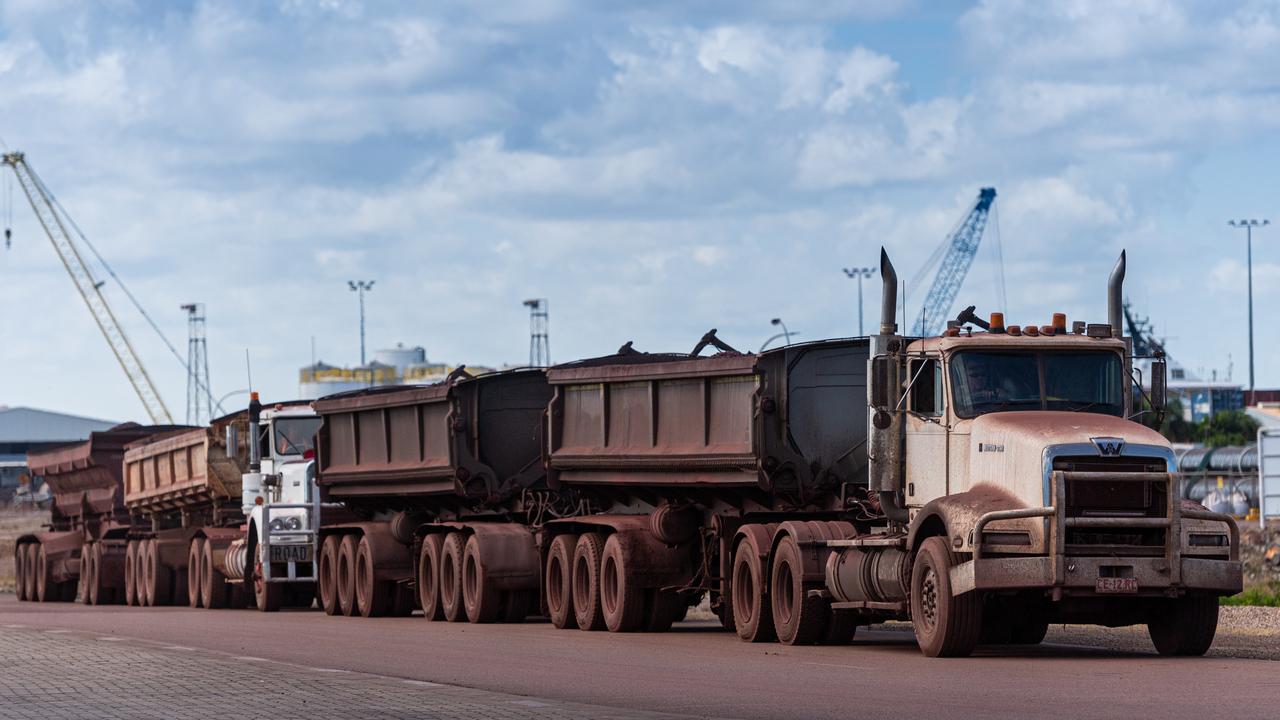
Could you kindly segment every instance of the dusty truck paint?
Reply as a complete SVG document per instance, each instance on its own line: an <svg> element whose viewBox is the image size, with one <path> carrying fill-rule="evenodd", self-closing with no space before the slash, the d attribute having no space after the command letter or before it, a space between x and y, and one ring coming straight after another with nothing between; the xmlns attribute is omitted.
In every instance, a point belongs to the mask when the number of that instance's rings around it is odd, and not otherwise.
<svg viewBox="0 0 1280 720"><path fill-rule="evenodd" d="M175 426L143 426L124 424L106 431L91 433L89 440L62 448L29 454L28 463L33 474L43 476L52 492L51 522L46 531L18 538L17 552L19 597L24 600L53 601L72 601L79 595L86 604L108 604L125 601L125 549L132 522L124 501L122 461L126 445L139 439L175 430Z"/></svg>
<svg viewBox="0 0 1280 720"><path fill-rule="evenodd" d="M1005 326L1001 315L984 324L969 315L938 338L902 338L893 323L893 267L882 255L887 302L880 335L873 337L870 482L889 520L887 532L827 544L840 550L829 557L826 576L837 607L892 610L912 620L922 649L929 655L966 655L980 642L1039 643L1048 623L1147 624L1158 651L1169 655L1203 654L1213 640L1219 596L1239 591L1242 581L1236 521L1181 499L1174 454L1166 439L1136 422L1129 341L1117 334L1124 256L1109 283L1108 324L1067 323L1060 315L1049 325ZM1153 388L1163 388L1163 362L1155 362ZM985 332L961 326L977 323Z"/></svg>
<svg viewBox="0 0 1280 720"><path fill-rule="evenodd" d="M255 604L260 610L273 610L285 604L310 606L314 593L314 542L308 534L315 512L309 459L302 457L305 448L279 450L276 439L283 422L315 423L314 414L306 404L289 402L264 409L258 407L216 419L209 427L182 429L132 442L124 455L125 504L135 521L125 549L126 604L147 606L176 604L214 609ZM271 551L269 540L289 552ZM302 429L314 436L313 425ZM255 449L261 451L254 469Z"/></svg>
<svg viewBox="0 0 1280 720"><path fill-rule="evenodd" d="M361 615L406 614L419 604L428 617L475 621L516 620L537 609L539 566L533 531L542 518L573 511L571 501L547 490L542 458L545 410L551 394L542 371L530 370L471 377L462 373L434 386L374 389L330 396L313 403L324 422L319 441L319 483L325 503L341 503L350 515L326 520L321 545L319 581L322 604L328 614Z"/></svg>

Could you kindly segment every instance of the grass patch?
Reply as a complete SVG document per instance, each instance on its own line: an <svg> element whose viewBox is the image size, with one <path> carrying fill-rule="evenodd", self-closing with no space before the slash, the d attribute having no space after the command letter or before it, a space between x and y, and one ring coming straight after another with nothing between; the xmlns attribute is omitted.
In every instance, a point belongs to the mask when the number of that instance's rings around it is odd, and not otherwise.
<svg viewBox="0 0 1280 720"><path fill-rule="evenodd" d="M1221 605L1280 607L1280 582L1271 582L1250 587L1243 592L1234 596L1221 598Z"/></svg>

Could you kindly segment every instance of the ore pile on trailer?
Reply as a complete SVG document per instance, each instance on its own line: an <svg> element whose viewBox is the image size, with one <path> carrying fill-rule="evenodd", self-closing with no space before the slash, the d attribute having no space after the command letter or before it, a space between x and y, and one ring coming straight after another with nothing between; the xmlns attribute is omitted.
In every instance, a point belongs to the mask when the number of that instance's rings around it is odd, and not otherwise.
<svg viewBox="0 0 1280 720"><path fill-rule="evenodd" d="M34 475L43 476L54 497L48 530L19 537L16 552L19 599L51 601L73 601L79 584L81 598L87 604L108 604L124 602L126 595L126 559L131 521L124 500L121 463L127 443L174 430L174 426L141 426L130 423L92 434L88 440L74 445L28 454L28 464Z"/></svg>
<svg viewBox="0 0 1280 720"><path fill-rule="evenodd" d="M525 370L470 377L461 372L434 386L371 389L330 396L312 404L323 420L318 442L319 483L326 508L339 501L354 518L336 521L327 513L322 530L318 586L325 612L347 615L409 614L417 603L430 619L485 621L521 619L537 607L539 564L531 522L565 509L545 489L541 453L544 414L551 392L541 371Z"/></svg>

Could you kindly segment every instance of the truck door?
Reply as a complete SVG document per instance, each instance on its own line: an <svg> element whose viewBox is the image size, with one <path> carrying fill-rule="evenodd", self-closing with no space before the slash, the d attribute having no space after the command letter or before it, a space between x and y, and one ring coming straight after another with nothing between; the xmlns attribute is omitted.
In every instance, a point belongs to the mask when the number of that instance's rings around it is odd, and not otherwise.
<svg viewBox="0 0 1280 720"><path fill-rule="evenodd" d="M947 494L948 488L947 428L945 422L942 365L937 356L912 357L908 364L908 378L911 384L906 401L906 499L909 506L921 506L933 499Z"/></svg>

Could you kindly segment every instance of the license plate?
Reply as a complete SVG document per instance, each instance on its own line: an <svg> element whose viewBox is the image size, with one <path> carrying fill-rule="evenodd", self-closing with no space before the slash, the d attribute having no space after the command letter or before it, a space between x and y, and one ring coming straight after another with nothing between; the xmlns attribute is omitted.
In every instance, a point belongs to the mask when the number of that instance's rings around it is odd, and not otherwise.
<svg viewBox="0 0 1280 720"><path fill-rule="evenodd" d="M1114 594L1137 593L1139 588L1136 578L1114 577L1099 577L1096 581L1095 591L1102 594Z"/></svg>
<svg viewBox="0 0 1280 720"><path fill-rule="evenodd" d="M310 545L302 544L300 545L270 545L270 562L312 562L312 548Z"/></svg>

